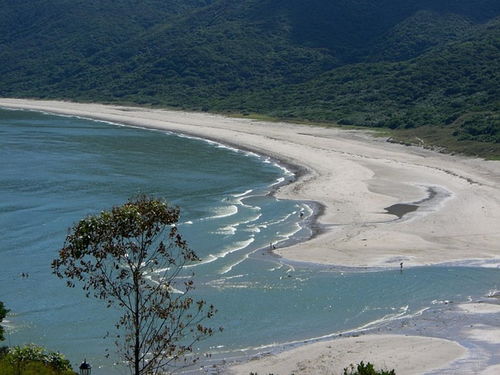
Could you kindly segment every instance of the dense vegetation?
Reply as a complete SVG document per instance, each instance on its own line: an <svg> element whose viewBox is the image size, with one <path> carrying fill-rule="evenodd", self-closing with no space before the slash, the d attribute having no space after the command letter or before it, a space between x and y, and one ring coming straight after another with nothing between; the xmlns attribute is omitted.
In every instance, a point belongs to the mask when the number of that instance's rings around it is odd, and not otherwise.
<svg viewBox="0 0 500 375"><path fill-rule="evenodd" d="M44 348L34 345L27 345L22 347L17 346L10 348L4 353L0 353L0 374L5 375L77 375L72 370L70 363L63 355L57 352L47 352Z"/></svg>
<svg viewBox="0 0 500 375"><path fill-rule="evenodd" d="M496 0L416 0L409 2L393 0L308 0L144 0L140 2L132 0L24 0L16 1L0 0L0 96L57 98L157 105L188 109L245 114L262 114L278 118L399 129L394 138L414 138L453 149L484 155L500 155L498 111L500 103L500 3ZM436 130L430 138L428 129Z"/></svg>
<svg viewBox="0 0 500 375"><path fill-rule="evenodd" d="M3 302L0 301L0 323L2 323L3 320L6 316L8 312L3 303ZM1 324L0 324L0 341L1 341L5 340L4 335L4 329Z"/></svg>

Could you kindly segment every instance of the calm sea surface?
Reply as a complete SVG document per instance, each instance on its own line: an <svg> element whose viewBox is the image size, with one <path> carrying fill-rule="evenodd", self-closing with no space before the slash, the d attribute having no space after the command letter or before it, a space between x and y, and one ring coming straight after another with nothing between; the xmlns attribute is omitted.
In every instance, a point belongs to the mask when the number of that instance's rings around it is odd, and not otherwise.
<svg viewBox="0 0 500 375"><path fill-rule="evenodd" d="M94 367L93 375L127 373L113 366L113 340L103 338L113 327L113 311L106 308L103 302L85 298L80 288L70 289L51 273L50 263L63 243L68 228L82 217L125 202L129 197L142 193L153 194L181 207L181 232L203 261L193 269L196 275L197 294L216 306L219 311L213 324L223 326L225 331L199 344L199 351L213 353L215 357L237 357L287 343L354 329L382 321L410 316L443 300L464 301L470 296L482 295L498 286L498 270L457 267L424 267L400 271L364 272L342 272L323 268L288 265L258 249L268 248L270 241L279 245L290 238L306 238L310 234L299 214L311 215L312 211L305 203L279 200L267 195L273 186L292 177L290 173L266 158L197 139L69 117L55 116L32 112L0 110L0 298L11 311L7 324L8 331L6 344L13 345L33 342L65 353L75 365L85 357ZM111 354L109 359L104 358L108 347Z"/></svg>

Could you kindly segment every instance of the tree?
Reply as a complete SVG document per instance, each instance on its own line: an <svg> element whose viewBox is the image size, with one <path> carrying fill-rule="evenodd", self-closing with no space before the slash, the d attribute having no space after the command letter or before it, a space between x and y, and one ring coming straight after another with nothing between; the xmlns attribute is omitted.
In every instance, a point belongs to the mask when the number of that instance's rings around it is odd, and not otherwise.
<svg viewBox="0 0 500 375"><path fill-rule="evenodd" d="M3 302L0 301L0 323L1 323L6 316L9 311L10 310L5 309ZM4 328L0 325L0 341L2 341L5 339L3 335L4 331Z"/></svg>
<svg viewBox="0 0 500 375"><path fill-rule="evenodd" d="M86 295L107 301L107 307L117 305L123 312L116 324L118 331L116 343L121 350L121 355L129 365L134 375L147 374L159 374L175 364L189 364L197 359L188 360L186 355L192 352L193 344L205 337L213 334L213 330L202 325L202 321L212 317L216 311L214 307L201 300L196 301L189 295L194 287L191 274L188 279L178 277L186 263L199 261L198 257L187 245L178 232L176 225L180 212L178 208L169 207L164 201L141 195L125 204L83 219L71 229L57 258L52 263L53 272L60 278L66 278L68 287L75 287L75 283L81 283Z"/></svg>

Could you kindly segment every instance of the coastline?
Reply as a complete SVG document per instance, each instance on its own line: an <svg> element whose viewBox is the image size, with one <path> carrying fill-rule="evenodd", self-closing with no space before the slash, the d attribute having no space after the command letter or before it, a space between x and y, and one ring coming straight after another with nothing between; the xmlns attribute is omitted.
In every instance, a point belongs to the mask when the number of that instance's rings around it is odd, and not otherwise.
<svg viewBox="0 0 500 375"><path fill-rule="evenodd" d="M277 187L276 195L280 198L319 202L318 225L321 230L308 241L277 249L276 254L295 262L306 262L353 268L385 268L398 267L401 261L405 266L476 261L483 265L492 260L500 264L500 250L495 245L500 243L500 233L494 231L500 226L500 163L440 154L430 151L386 143L357 132L328 128L279 123L270 123L212 115L139 108L28 100L0 99L0 107L32 110L81 117L133 126L171 131L212 140L268 156L291 168L297 174L294 182ZM423 358L430 367L421 367L412 372L396 372L412 374L444 366L464 356L465 349L452 341L419 336L414 339L401 335L366 335L378 349L380 342L387 342L392 351L397 348L397 362L411 357L421 362ZM294 364L300 351L300 361L311 361L305 367L308 372L317 361L316 353L319 349L325 359L334 355L327 350L332 341L303 345L277 356L280 363ZM398 218L383 211L394 204L411 204L425 201L417 210ZM335 345L351 351L356 347L350 338L334 339ZM425 352L413 350L421 343L423 348L433 344L433 353L440 353L438 360L431 358ZM438 199L426 195L430 188L440 189L444 194ZM369 347L359 348L363 361L376 361L369 358ZM379 349L377 358L387 358L387 349ZM265 363L260 372L269 370ZM408 341L411 348L401 344Z"/></svg>
<svg viewBox="0 0 500 375"><path fill-rule="evenodd" d="M276 193L278 198L317 202L325 208L317 224L326 230L308 241L275 251L289 260L349 267L398 267L401 261L406 266L498 259L500 264L500 231L500 161L491 161L441 154L427 150L388 143L360 132L330 128L229 118L217 115L94 104L13 99L0 99L0 107L33 110L72 116L77 116L120 124L171 131L215 141L268 156L299 171L294 182L280 187ZM399 219L383 210L395 204L410 204L425 199L429 188L438 188L448 196L430 202Z"/></svg>
<svg viewBox="0 0 500 375"><path fill-rule="evenodd" d="M387 323L310 340L300 343L292 343L284 348L249 357L245 360L228 363L222 373L230 375L247 375L252 372L263 373L311 375L315 374L334 375L343 375L343 369L361 362L371 362L377 370L395 370L396 375L415 375L419 374L436 375L495 375L500 367L500 355L497 350L500 345L500 329L496 326L500 315L500 302L496 296L486 296L477 300L456 304L451 301L440 301L440 305L426 309L412 316L394 320Z"/></svg>

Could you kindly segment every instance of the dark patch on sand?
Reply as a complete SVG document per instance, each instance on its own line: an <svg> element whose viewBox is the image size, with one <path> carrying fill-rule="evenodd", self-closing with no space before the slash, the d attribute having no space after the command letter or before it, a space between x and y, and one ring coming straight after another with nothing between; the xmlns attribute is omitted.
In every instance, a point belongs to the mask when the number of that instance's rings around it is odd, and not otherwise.
<svg viewBox="0 0 500 375"><path fill-rule="evenodd" d="M394 215L401 219L405 214L416 211L419 207L418 205L410 204L395 204L386 208L385 207L386 213Z"/></svg>

